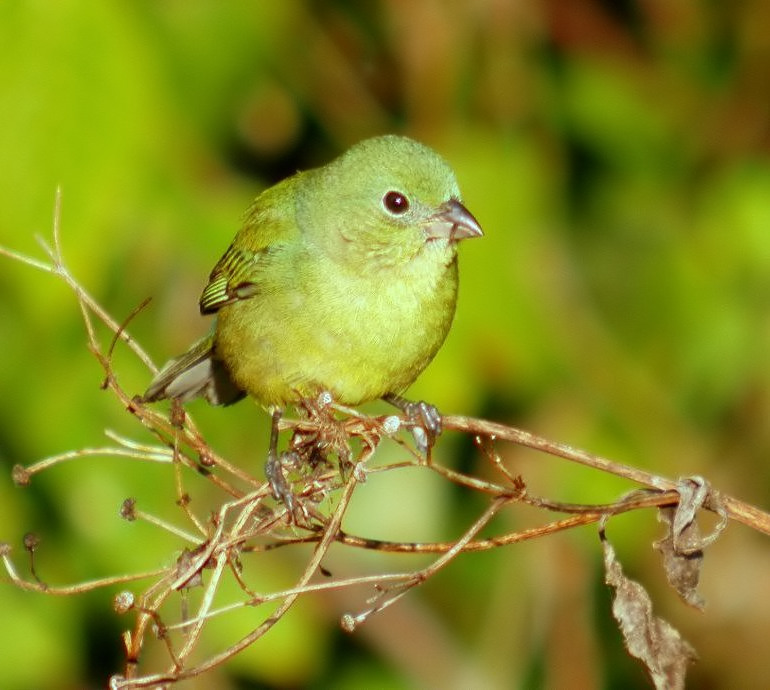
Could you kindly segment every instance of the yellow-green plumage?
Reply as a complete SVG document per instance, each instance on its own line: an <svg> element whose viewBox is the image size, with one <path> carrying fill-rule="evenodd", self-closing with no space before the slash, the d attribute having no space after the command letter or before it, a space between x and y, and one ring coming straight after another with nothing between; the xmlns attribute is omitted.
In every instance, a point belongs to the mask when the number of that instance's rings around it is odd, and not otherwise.
<svg viewBox="0 0 770 690"><path fill-rule="evenodd" d="M429 363L446 337L454 315L457 289L456 241L481 234L478 224L459 202L458 186L450 167L431 150L405 137L387 136L363 141L326 166L292 176L259 195L247 215L246 222L212 272L200 301L201 312L218 314L213 334L163 369L146 393L145 399L207 397L216 404L235 401L243 390L266 407L278 407L328 390L338 403L353 405L404 390Z"/></svg>

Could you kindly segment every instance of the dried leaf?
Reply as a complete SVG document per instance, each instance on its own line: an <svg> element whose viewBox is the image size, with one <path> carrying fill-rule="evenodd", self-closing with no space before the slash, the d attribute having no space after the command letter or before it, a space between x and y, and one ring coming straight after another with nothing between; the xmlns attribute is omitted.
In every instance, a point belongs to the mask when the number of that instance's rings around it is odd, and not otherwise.
<svg viewBox="0 0 770 690"><path fill-rule="evenodd" d="M705 601L697 591L703 558L703 550L694 550L687 553L677 552L675 545L676 539L673 535L672 525L675 521L675 508L671 507L659 508L659 520L669 525L669 531L666 537L654 543L654 548L662 554L664 568L668 582L686 603L700 610L704 609ZM697 523L692 522L680 532L680 537L686 540L697 540L699 536Z"/></svg>
<svg viewBox="0 0 770 690"><path fill-rule="evenodd" d="M659 508L658 519L669 527L666 537L654 543L654 548L661 552L668 581L686 603L698 609L703 609L705 602L697 591L703 559L703 550L715 541L727 524L726 512L711 494L710 488L705 480L699 477L681 479L677 488L680 498L678 506ZM702 508L708 498L710 506L720 514L721 518L711 535L702 536L696 520L697 511Z"/></svg>
<svg viewBox="0 0 770 690"><path fill-rule="evenodd" d="M179 588L185 588L186 589L203 585L203 579L200 567L195 568L195 557L200 548L191 551L185 548L177 559L176 568L176 574L177 578L187 578L180 584Z"/></svg>
<svg viewBox="0 0 770 690"><path fill-rule="evenodd" d="M667 621L654 615L652 611L652 602L646 590L638 583L625 577L612 545L607 541L603 522L599 531L604 550L605 582L614 589L612 612L620 627L628 653L642 661L657 690L676 690L685 687L685 676L688 665L697 658L695 651Z"/></svg>

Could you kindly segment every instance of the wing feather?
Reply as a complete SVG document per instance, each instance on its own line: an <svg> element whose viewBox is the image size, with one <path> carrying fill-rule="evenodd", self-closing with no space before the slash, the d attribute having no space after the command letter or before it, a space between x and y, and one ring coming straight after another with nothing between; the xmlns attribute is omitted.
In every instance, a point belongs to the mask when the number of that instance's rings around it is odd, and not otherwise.
<svg viewBox="0 0 770 690"><path fill-rule="evenodd" d="M208 283L201 296L199 303L201 314L207 314L214 313L223 307L236 301L253 296L258 292L258 286L254 279L257 274L257 269L260 259L267 250L253 251L237 248L231 245L212 271Z"/></svg>
<svg viewBox="0 0 770 690"><path fill-rule="evenodd" d="M208 283L201 296L199 303L201 314L211 314L229 304L252 297L258 293L269 265L276 256L297 241L299 230L296 223L294 206L297 186L307 173L298 173L262 193L248 211L244 226L211 272Z"/></svg>

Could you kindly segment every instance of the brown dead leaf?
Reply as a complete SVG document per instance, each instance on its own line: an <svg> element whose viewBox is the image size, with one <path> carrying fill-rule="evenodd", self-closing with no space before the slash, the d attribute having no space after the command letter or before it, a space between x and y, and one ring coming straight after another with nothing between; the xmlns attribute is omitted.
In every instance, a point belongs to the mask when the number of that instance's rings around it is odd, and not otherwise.
<svg viewBox="0 0 770 690"><path fill-rule="evenodd" d="M654 615L652 609L652 601L642 585L626 577L612 547L606 538L604 519L600 524L600 536L604 551L605 581L614 591L612 611L623 635L626 648L631 655L641 660L657 690L677 690L685 687L685 676L687 668L697 657L694 648L682 638L679 632L665 620Z"/></svg>
<svg viewBox="0 0 770 690"><path fill-rule="evenodd" d="M702 477L693 477L680 480L677 488L680 498L678 505L659 508L658 519L667 525L668 530L665 537L654 543L654 548L661 552L668 581L686 603L700 610L704 608L705 602L697 590L703 559L703 550L716 540L728 523L727 516L719 504L715 505L715 497L711 495L708 483ZM710 506L720 515L720 520L712 533L704 537L701 533L696 518L697 513L703 506L707 498Z"/></svg>

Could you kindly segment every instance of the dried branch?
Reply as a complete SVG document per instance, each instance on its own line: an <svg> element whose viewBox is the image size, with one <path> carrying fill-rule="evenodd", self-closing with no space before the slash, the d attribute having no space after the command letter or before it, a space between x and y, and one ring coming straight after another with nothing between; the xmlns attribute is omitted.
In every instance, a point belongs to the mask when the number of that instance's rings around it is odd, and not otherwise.
<svg viewBox="0 0 770 690"><path fill-rule="evenodd" d="M521 446L536 450L624 478L652 489L665 491L677 488L679 481L668 478L619 463L571 446L552 441L523 430L493 422L460 416L446 416L442 418L444 428L488 437L493 440L506 440ZM722 503L729 518L770 536L770 513L721 492L711 489L714 502L706 501L704 507L715 512L714 505Z"/></svg>
<svg viewBox="0 0 770 690"><path fill-rule="evenodd" d="M618 621L632 654L642 659L655 682L673 672L680 683L693 652L665 622L651 615L651 602L638 584L626 580L604 533L607 519L620 513L649 508L661 509L668 535L657 543L671 584L687 602L701 604L696 588L704 550L731 519L770 535L770 514L710 487L705 480L675 480L632 467L498 423L461 416L444 416L443 429L472 434L480 451L501 478L497 482L456 472L418 451L405 433L414 422L401 416L370 417L332 403L327 396L299 405L298 418L280 422L298 462L287 474L303 518L300 522L273 498L267 483L215 453L190 418L177 404L166 411L144 405L124 390L111 364L115 344L124 344L152 373L157 370L148 355L127 331L127 325L146 302L121 323L111 317L72 276L61 255L59 215L61 196L57 193L52 247L41 243L50 261L46 262L0 247L0 254L60 278L75 295L85 326L88 347L103 369L103 384L153 437L156 443L139 442L106 431L113 444L64 452L13 470L14 481L23 486L54 465L100 457L169 464L174 472L175 501L188 525L178 526L137 507L135 499L126 499L120 512L124 519L145 522L173 536L181 544L171 564L149 572L117 575L69 586L52 586L37 579L32 566L30 579L19 576L8 545L0 545L0 558L12 584L23 589L51 595L68 595L151 580L139 594L124 589L114 597L115 612L136 615L132 629L123 633L127 661L122 675L111 678L110 687L121 690L164 687L206 673L261 639L302 596L355 587L374 592L361 610L343 615L340 625L350 632L427 580L461 554L502 547L590 524L601 523L608 582L615 588ZM342 526L350 500L360 483L377 474L418 466L488 500L486 506L460 536L449 541L430 543L382 541L348 533ZM566 503L532 494L522 478L511 473L495 449L495 442L506 441L628 480L637 489L614 502L597 505ZM350 548L433 555L434 560L421 569L344 578L323 577L321 564L333 543ZM253 588L241 558L308 543L316 545L291 588L258 594ZM223 643L220 651L201 661L194 659L211 619L245 607L257 610L267 604L274 606L241 638ZM478 536L496 515L520 505L568 516L545 520L543 525L483 538ZM198 510L186 487L190 473L204 477L219 498L219 509L212 515ZM176 620L164 620L160 610L174 595L186 599L190 592L199 594L195 611ZM672 640L665 657L637 643L643 630L654 630ZM165 668L144 669L144 647L156 640L168 651ZM405 458L379 467L371 461L383 442L399 444ZM712 535L701 537L695 520L702 507L720 515L721 521ZM218 597L229 576L238 586L242 598L220 604ZM39 542L31 537L27 547L31 557Z"/></svg>

